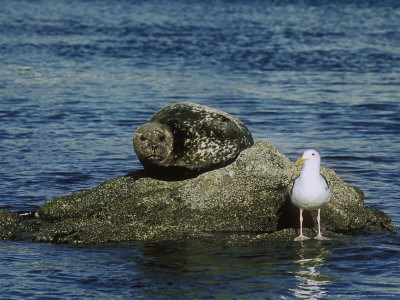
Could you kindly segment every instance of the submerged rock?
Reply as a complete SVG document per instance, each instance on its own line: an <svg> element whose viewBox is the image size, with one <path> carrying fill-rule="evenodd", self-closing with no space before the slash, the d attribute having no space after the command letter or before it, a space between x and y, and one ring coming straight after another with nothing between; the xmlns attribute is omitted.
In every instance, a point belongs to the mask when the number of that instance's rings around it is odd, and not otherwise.
<svg viewBox="0 0 400 300"><path fill-rule="evenodd" d="M225 167L204 173L194 178L176 181L163 181L150 177L142 170L121 177L108 180L96 187L82 192L56 198L44 204L36 213L35 218L25 219L16 214L0 210L0 237L4 239L22 239L40 242L71 243L98 243L132 241L151 241L180 240L190 238L203 238L217 242L223 241L227 244L262 244L277 241L289 241L296 237L298 225L298 209L290 203L290 190L294 180L302 170L268 143L258 143L243 151L233 163ZM398 231L390 223L390 218L382 212L364 205L362 191L347 184L331 169L321 168L321 173L326 177L332 192L332 200L321 209L322 228L328 237L363 230ZM316 220L316 212L304 212L304 227L315 230Z"/></svg>

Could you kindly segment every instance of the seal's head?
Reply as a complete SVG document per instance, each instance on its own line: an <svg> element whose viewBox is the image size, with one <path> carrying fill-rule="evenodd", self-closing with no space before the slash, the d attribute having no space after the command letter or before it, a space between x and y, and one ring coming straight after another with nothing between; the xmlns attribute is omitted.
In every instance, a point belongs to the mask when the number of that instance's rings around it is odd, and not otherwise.
<svg viewBox="0 0 400 300"><path fill-rule="evenodd" d="M144 165L150 164L153 165L164 166L170 155L173 149L173 144L174 140L173 135L168 126L163 124L154 122L150 122L139 127L134 134L133 139L133 143L134 149L140 161Z"/></svg>

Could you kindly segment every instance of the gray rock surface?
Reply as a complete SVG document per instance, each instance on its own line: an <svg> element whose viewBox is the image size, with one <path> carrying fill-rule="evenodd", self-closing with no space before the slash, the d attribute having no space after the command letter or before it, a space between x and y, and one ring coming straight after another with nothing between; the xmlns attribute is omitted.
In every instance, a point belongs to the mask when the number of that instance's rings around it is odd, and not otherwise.
<svg viewBox="0 0 400 300"><path fill-rule="evenodd" d="M125 176L108 180L89 190L56 198L44 204L36 213L34 218L24 218L16 213L0 210L0 237L4 239L20 239L41 242L98 244L109 242L182 240L190 238L206 239L216 243L233 244L266 244L278 241L290 241L297 235L298 221L298 209L291 204L289 195L293 181L299 174L302 169L268 143L258 143L243 151L233 163L225 167L204 173L194 178L174 181L163 181L148 177L144 171L138 171ZM337 238L340 234L368 230L398 231L390 223L390 218L382 212L364 205L362 191L347 184L331 169L321 168L321 173L326 177L332 192L332 200L321 209L322 229L327 237ZM305 233L316 230L316 212L305 212L304 219Z"/></svg>

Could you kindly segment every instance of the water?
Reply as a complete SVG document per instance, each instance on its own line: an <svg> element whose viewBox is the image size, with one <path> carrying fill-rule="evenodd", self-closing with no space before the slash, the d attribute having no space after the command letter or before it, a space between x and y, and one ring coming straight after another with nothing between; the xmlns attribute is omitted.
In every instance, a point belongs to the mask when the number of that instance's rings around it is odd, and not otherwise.
<svg viewBox="0 0 400 300"><path fill-rule="evenodd" d="M134 130L149 119L156 110L173 102L190 101L226 111L245 121L257 141L268 141L294 161L306 148L315 148L322 154L322 164L333 169L345 180L365 191L365 202L387 213L395 226L400 227L400 187L398 177L400 165L400 4L396 1L184 1L55 1L0 1L0 207L15 211L33 211L52 198L92 187L109 178L120 176L140 168L131 143ZM375 233L345 237L328 242L290 243L267 247L219 247L192 240L184 243L104 245L100 247L40 244L0 241L0 297L9 299L66 298L76 299L181 298L257 298L395 298L400 296L400 239L397 233Z"/></svg>

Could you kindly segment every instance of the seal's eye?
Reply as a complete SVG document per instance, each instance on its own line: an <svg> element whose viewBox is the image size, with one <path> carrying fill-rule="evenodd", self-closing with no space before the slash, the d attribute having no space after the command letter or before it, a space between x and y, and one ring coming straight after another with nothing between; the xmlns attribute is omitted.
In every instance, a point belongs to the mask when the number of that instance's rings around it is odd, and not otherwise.
<svg viewBox="0 0 400 300"><path fill-rule="evenodd" d="M159 137L159 141L163 142L164 140L165 142L165 136L163 135Z"/></svg>
<svg viewBox="0 0 400 300"><path fill-rule="evenodd" d="M227 122L230 120L226 117L224 116L220 116L222 117L220 118L222 122Z"/></svg>
<svg viewBox="0 0 400 300"><path fill-rule="evenodd" d="M145 141L147 139L143 136L141 136L140 139L141 141Z"/></svg>

